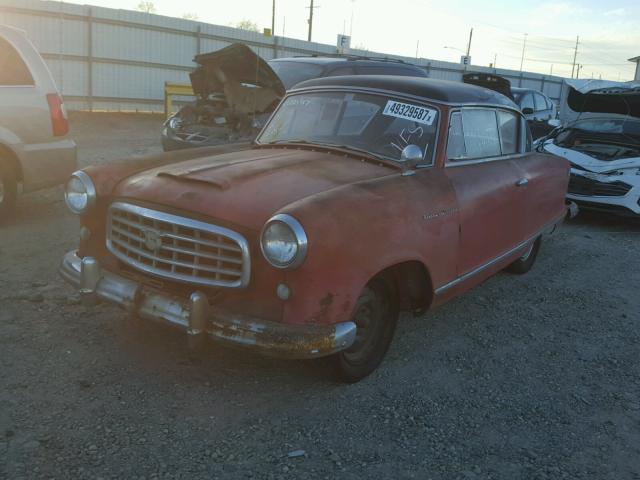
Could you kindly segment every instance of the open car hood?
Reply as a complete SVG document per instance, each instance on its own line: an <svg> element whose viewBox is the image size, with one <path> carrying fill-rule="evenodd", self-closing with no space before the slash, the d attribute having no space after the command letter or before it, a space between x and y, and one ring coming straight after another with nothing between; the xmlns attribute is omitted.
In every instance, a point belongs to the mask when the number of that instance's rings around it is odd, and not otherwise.
<svg viewBox="0 0 640 480"><path fill-rule="evenodd" d="M585 118L585 114L598 114L599 118L607 114L629 116L640 118L640 83L628 82L618 82L602 80L580 79L567 79L563 84L560 106L560 121L565 125L580 118Z"/></svg>
<svg viewBox="0 0 640 480"><path fill-rule="evenodd" d="M513 95L511 89L511 84L509 80L499 75L481 72L471 72L463 75L463 82L466 83L490 89L502 94L513 100Z"/></svg>
<svg viewBox="0 0 640 480"><path fill-rule="evenodd" d="M207 97L213 94L220 94L224 95L230 107L239 113L261 113L273 110L286 91L280 79L266 62L245 45L240 43L235 43L220 50L209 53L196 55L193 61L199 65L190 75L191 83L195 94L202 97Z"/></svg>

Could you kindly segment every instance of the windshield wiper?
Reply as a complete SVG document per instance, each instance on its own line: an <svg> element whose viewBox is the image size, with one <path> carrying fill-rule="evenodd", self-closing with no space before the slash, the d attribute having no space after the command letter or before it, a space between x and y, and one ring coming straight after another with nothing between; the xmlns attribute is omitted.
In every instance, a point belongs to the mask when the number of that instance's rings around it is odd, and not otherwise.
<svg viewBox="0 0 640 480"><path fill-rule="evenodd" d="M336 149L356 152L372 160L384 162L390 164L397 165L397 163L393 160L371 152L365 149L356 147L350 145L312 142L302 139L295 139L291 140L278 140L266 143L263 145L293 144L299 144L315 146L322 148Z"/></svg>
<svg viewBox="0 0 640 480"><path fill-rule="evenodd" d="M277 140L265 143L268 145L285 144L291 143L296 144L309 144L313 143L303 139L283 139L281 140Z"/></svg>

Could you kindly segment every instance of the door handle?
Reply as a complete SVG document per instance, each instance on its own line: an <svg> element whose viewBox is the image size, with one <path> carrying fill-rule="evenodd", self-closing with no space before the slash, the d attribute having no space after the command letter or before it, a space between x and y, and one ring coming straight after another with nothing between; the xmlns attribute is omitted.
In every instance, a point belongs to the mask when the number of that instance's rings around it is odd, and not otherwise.
<svg viewBox="0 0 640 480"><path fill-rule="evenodd" d="M518 187L524 186L528 185L529 182L527 178L522 178L518 180L515 185Z"/></svg>

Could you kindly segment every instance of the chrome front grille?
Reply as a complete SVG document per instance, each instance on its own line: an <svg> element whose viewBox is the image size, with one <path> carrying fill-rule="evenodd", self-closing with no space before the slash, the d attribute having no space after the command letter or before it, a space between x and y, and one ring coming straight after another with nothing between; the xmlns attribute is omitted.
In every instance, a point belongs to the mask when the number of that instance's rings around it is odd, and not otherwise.
<svg viewBox="0 0 640 480"><path fill-rule="evenodd" d="M215 225L126 203L118 202L112 204L109 209L107 224L107 247L118 259L136 269L171 280L206 286L229 287L243 287L248 284L250 275L250 259L247 241L243 236L231 230Z"/></svg>

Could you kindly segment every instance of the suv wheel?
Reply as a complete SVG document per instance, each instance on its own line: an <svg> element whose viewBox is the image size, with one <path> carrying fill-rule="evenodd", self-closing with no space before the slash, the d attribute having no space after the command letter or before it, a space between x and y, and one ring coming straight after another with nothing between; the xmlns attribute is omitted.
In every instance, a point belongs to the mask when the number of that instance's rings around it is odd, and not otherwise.
<svg viewBox="0 0 640 480"><path fill-rule="evenodd" d="M15 203L17 187L15 177L11 169L5 165L0 163L0 218L4 218L12 209Z"/></svg>

